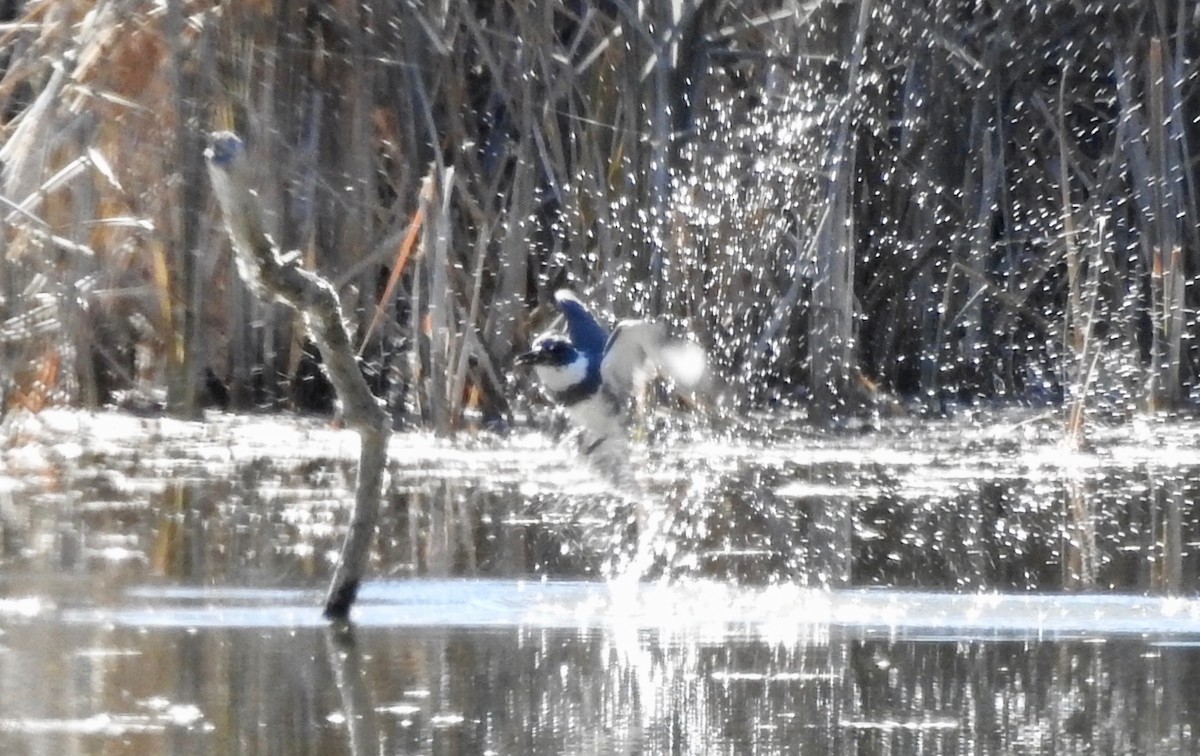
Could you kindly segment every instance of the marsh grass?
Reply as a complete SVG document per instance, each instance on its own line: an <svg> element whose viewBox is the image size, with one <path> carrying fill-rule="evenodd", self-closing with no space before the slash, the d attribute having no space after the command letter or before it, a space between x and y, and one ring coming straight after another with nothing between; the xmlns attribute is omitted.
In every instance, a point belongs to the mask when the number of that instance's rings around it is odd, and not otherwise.
<svg viewBox="0 0 1200 756"><path fill-rule="evenodd" d="M700 336L730 391L743 404L807 399L823 418L868 405L876 392L896 394L935 408L982 399L1066 402L1068 433L1084 434L1086 413L1182 407L1193 392L1196 223L1195 124L1197 22L1187 3L876 0L796 3L699 0L680 3L346 3L45 0L18 4L0 28L0 215L0 346L7 405L146 403L187 415L215 397L206 375L225 385L235 409L295 405L300 375L315 375L294 315L249 297L234 273L199 157L204 131L230 127L247 137L273 235L340 286L366 367L396 416L450 433L482 422L507 423L526 378L510 375L511 358L546 321L537 306L566 284L618 316L665 313Z"/></svg>

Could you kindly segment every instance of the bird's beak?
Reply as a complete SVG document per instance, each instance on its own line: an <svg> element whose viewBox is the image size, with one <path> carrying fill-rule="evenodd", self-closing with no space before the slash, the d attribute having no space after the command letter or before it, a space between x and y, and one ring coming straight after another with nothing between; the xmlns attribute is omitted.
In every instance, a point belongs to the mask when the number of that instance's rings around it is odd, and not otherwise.
<svg viewBox="0 0 1200 756"><path fill-rule="evenodd" d="M514 365L521 367L534 365L540 362L541 354L540 350L535 350L519 354L514 361Z"/></svg>

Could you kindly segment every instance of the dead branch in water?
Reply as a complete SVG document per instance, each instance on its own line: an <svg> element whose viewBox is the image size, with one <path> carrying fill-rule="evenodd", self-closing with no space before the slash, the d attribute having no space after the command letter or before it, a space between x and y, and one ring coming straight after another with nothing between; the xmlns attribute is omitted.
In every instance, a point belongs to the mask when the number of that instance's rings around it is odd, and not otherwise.
<svg viewBox="0 0 1200 756"><path fill-rule="evenodd" d="M233 245L238 274L258 296L285 304L302 314L308 335L318 344L327 371L341 404L346 423L360 434L361 445L354 507L349 527L327 596L324 612L330 619L345 619L356 596L365 568L377 521L383 468L386 458L390 424L386 411L370 390L360 370L343 317L339 297L329 281L301 267L299 253L282 255L271 238L264 232L259 201L250 186L248 165L242 141L231 132L214 133L205 154L212 184L223 213Z"/></svg>

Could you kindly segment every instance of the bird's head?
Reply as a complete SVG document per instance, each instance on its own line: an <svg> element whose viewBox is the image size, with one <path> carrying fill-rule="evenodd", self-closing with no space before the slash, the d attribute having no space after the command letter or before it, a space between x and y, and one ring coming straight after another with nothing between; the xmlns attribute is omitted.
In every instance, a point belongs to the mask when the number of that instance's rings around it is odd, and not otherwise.
<svg viewBox="0 0 1200 756"><path fill-rule="evenodd" d="M536 370L538 377L548 390L552 392L567 391L588 381L598 379L598 365L594 366L588 356L576 348L566 335L555 333L548 333L538 337L533 343L530 350L516 358L515 364L519 366L531 366Z"/></svg>
<svg viewBox="0 0 1200 756"><path fill-rule="evenodd" d="M533 343L530 350L518 356L515 361L515 365L553 368L564 368L582 357L567 337L560 334L554 333L541 335Z"/></svg>

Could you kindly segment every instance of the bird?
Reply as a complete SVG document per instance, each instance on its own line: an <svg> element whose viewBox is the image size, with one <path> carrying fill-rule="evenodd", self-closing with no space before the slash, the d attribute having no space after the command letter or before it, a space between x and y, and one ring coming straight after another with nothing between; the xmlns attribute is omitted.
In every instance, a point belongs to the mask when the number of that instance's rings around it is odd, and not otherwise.
<svg viewBox="0 0 1200 756"><path fill-rule="evenodd" d="M567 288L555 292L554 302L566 321L566 334L552 330L535 337L529 350L514 359L517 366L531 366L550 399L565 410L572 421L583 433L583 449L586 455L607 447L620 451L626 442L624 422L630 402L640 394L648 380L657 374L672 380L679 388L695 389L703 377L706 359L702 348L694 342L669 336L666 324L660 320L622 320L610 333L591 313L578 296Z"/></svg>

